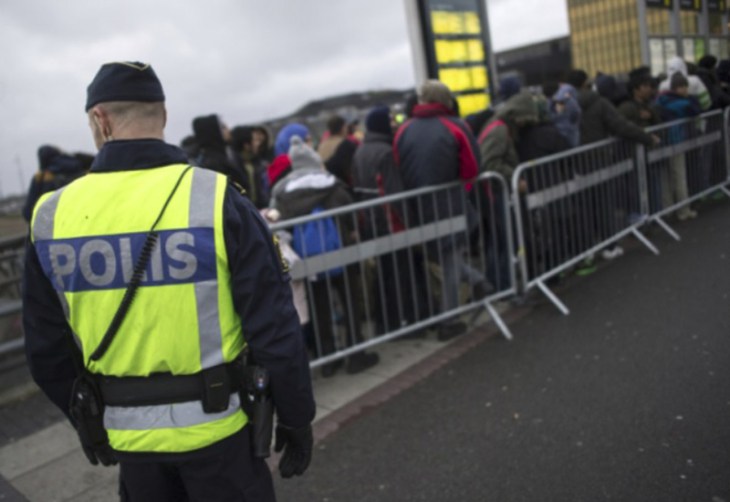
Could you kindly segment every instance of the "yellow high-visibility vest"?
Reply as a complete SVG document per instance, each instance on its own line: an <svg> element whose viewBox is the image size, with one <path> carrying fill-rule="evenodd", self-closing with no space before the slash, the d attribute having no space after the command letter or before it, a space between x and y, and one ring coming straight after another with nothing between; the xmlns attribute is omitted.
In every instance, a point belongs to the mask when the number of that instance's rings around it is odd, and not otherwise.
<svg viewBox="0 0 730 502"><path fill-rule="evenodd" d="M40 199L35 208L31 225L31 234L42 268L52 282L90 373L119 377L144 377L156 373L187 375L234 360L245 347L240 319L233 306L230 275L223 231L223 204L227 181L225 176L200 168L193 168L180 178L187 165L177 164L151 169L92 173ZM185 452L208 446L240 430L248 422L236 393L231 393L227 410L212 414L204 414L201 401L149 406L121 407L105 406L104 421L112 448L127 452ZM106 354L96 362L88 357L99 345L121 301L147 234L179 178L180 184L156 228L159 238L134 301Z"/></svg>

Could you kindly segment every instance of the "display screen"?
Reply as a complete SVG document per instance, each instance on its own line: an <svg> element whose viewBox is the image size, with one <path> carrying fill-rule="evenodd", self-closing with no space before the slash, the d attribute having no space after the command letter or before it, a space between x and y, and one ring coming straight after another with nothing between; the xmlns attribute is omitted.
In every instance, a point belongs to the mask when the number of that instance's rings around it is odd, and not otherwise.
<svg viewBox="0 0 730 502"><path fill-rule="evenodd" d="M673 0L646 0L646 6L652 8L662 8L673 9Z"/></svg>
<svg viewBox="0 0 730 502"><path fill-rule="evenodd" d="M481 2L474 0L421 0L420 6L429 66L428 71L430 78L436 78L449 87L458 102L460 115L465 116L482 110L490 105L490 81L489 77L487 39L483 22L486 18L486 11Z"/></svg>
<svg viewBox="0 0 730 502"><path fill-rule="evenodd" d="M702 0L680 0L680 8L683 10L687 10L702 11Z"/></svg>
<svg viewBox="0 0 730 502"><path fill-rule="evenodd" d="M708 6L708 10L714 12L724 12L729 8L727 0L707 0Z"/></svg>

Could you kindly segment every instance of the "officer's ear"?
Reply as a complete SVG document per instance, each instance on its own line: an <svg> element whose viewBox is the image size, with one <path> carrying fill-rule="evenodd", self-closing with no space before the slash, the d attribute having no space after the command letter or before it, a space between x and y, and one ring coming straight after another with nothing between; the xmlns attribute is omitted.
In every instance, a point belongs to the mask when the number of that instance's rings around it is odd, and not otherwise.
<svg viewBox="0 0 730 502"><path fill-rule="evenodd" d="M90 110L92 119L96 125L99 134L107 141L112 138L112 128L108 113L106 111L103 107L97 105Z"/></svg>

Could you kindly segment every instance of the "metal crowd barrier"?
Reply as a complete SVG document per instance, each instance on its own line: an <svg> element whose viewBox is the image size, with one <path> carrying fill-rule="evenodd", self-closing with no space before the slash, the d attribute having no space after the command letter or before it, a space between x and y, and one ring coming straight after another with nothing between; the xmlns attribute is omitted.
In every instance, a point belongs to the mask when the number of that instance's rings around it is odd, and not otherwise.
<svg viewBox="0 0 730 502"><path fill-rule="evenodd" d="M519 165L509 185L498 175L490 172L479 177L467 191L460 181L367 200L343 207L273 224L272 232L278 235L291 265L291 274L299 303L298 310L313 356L313 368L393 339L448 322L470 311L487 310L506 338L513 337L492 303L538 288L565 315L570 311L548 287L551 280L631 234L657 255L659 251L638 229L654 221L679 240L665 218L720 190L730 197L730 108L695 118L667 123L648 130L662 139L657 147L649 149L617 139L607 140ZM290 253L294 229L313 224L326 228L328 222L334 223L341 245L320 254L300 256ZM17 272L24 236L17 236L13 242L2 240L8 265L0 265ZM20 313L21 303L12 295L0 305L0 317ZM0 355L22 347L22 338L0 344ZM5 286L18 287L16 276Z"/></svg>
<svg viewBox="0 0 730 502"><path fill-rule="evenodd" d="M635 158L636 152L634 144L612 139L588 145L522 164L515 171L512 181L512 198L518 237L518 259L525 293L537 286L560 311L567 315L569 310L550 289L547 284L550 279L586 260L630 234L635 236L655 254L659 251L637 230L646 218L641 216L641 175Z"/></svg>
<svg viewBox="0 0 730 502"><path fill-rule="evenodd" d="M299 247L299 260L295 257L290 271L296 295L306 295L309 307L300 313L300 320L307 323L308 342L312 357L313 368L353 354L383 342L453 320L456 316L485 308L508 340L513 337L492 303L517 294L514 267L506 267L500 272L497 262L500 257L511 262L514 248L506 182L494 173L481 176L468 191L458 182L391 195L274 224L271 229L279 238L285 256L289 254L288 246ZM297 245L294 235L310 225L317 225L324 233L333 221L342 239L341 247L309 257L305 246Z"/></svg>
<svg viewBox="0 0 730 502"><path fill-rule="evenodd" d="M645 213L675 239L680 240L679 235L666 223L666 218L673 213L680 220L696 217L696 213L689 205L720 190L730 197L730 192L725 186L730 178L730 150L728 143L728 120L730 109L726 109L724 113L720 110L707 113L695 118L679 120L652 127L647 131L660 137L661 141L659 146L646 152L647 192Z"/></svg>
<svg viewBox="0 0 730 502"><path fill-rule="evenodd" d="M0 239L0 301L7 299L20 298L20 282L22 275L24 255L25 234L20 234L6 238Z"/></svg>
<svg viewBox="0 0 730 502"><path fill-rule="evenodd" d="M550 289L547 283L563 272L593 257L600 251L612 251L612 245L629 235L633 235L656 255L660 251L638 230L641 226L655 221L678 240L679 236L663 220L669 213L677 212L683 220L697 215L686 211L690 204L719 190L730 196L726 186L730 180L730 109L707 113L696 118L676 121L653 127L647 131L658 136L661 141L657 147L646 150L643 146L616 139L606 140L522 164L516 170L512 179L512 204L515 214L518 248L518 258L524 292L538 287L562 313L568 314L569 310Z"/></svg>

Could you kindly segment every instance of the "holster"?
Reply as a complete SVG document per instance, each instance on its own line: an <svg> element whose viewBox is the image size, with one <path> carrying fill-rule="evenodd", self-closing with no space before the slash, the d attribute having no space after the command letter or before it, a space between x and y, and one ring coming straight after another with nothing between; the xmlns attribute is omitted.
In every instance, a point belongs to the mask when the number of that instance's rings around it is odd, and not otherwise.
<svg viewBox="0 0 730 502"><path fill-rule="evenodd" d="M241 386L241 404L248 417L253 453L256 458L266 458L270 456L270 450L273 432L273 426L274 408L270 393L268 373L263 367L247 365L243 374L244 381Z"/></svg>
<svg viewBox="0 0 730 502"><path fill-rule="evenodd" d="M75 424L80 441L85 450L90 450L96 458L106 466L117 462L109 443L108 435L103 422L104 406L98 386L94 378L88 372L84 371L74 380L70 405L70 414ZM95 463L94 459L90 458L91 463Z"/></svg>

